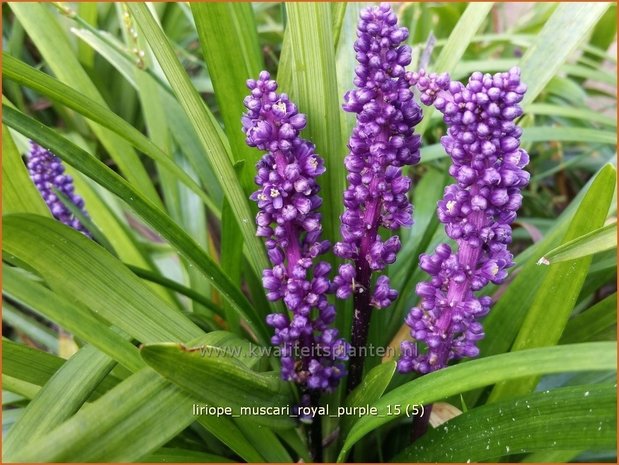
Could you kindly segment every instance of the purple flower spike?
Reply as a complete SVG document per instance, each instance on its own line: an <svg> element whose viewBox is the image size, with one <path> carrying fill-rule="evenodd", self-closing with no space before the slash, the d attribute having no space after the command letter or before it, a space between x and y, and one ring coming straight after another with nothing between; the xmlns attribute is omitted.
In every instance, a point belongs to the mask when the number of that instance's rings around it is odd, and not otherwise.
<svg viewBox="0 0 619 465"><path fill-rule="evenodd" d="M417 284L416 292L421 298L419 306L412 309L406 318L413 340L402 343L402 354L397 366L400 372L416 371L423 374L445 367L450 360L478 355L477 341L484 337L483 327L477 320L489 312L491 297L478 297L474 294L490 282L500 284L507 278L507 269L513 265L512 256L508 249L511 239L511 225L522 202L521 190L529 183L529 173L523 170L529 160L528 154L518 146L522 131L513 121L522 114L519 104L527 88L520 81L520 70L513 67L509 72L491 74L473 73L466 86L459 82L451 82L446 74L439 76L422 72L409 74L411 83L420 89L424 103L432 104L443 113L448 130L441 143L454 162L448 171L458 182L447 187L437 209L440 221L445 224L447 235L457 243L458 249L454 252L448 244L440 244L433 255L421 255L419 266L431 276L431 280ZM418 343L426 345L425 353L419 350Z"/></svg>
<svg viewBox="0 0 619 465"><path fill-rule="evenodd" d="M384 241L379 234L379 226L394 231L400 227L412 225L412 206L407 197L412 181L402 174L402 167L419 163L420 137L414 133L414 127L421 121L422 111L415 101L406 76L405 67L411 62L411 48L403 43L408 37L408 30L397 26L397 18L389 4L382 4L378 7L368 7L361 12L355 45L357 65L354 80L356 88L346 93L343 110L356 113L356 124L348 143L349 153L345 160L348 184L344 197L345 210L341 218L341 235L343 240L334 245L334 253L341 258L352 260L355 264L342 264L334 281L337 296L342 299L354 295L355 319L353 323L353 347L365 346L372 307L384 308L390 305L399 294L390 287L388 276L380 276L373 290L370 289L372 273L381 271L395 260L400 247L399 237L395 235ZM362 360L352 359L349 390L359 382Z"/></svg>
<svg viewBox="0 0 619 465"><path fill-rule="evenodd" d="M87 213L84 207L84 200L74 192L73 178L67 174L61 160L48 150L31 141L31 148L27 158L27 166L32 180L48 207L54 218L68 226L90 237L89 232L62 202L53 189L63 194L87 217Z"/></svg>
<svg viewBox="0 0 619 465"><path fill-rule="evenodd" d="M258 235L265 238L268 255L274 267L263 271L263 284L269 300L283 300L290 314L269 314L266 322L276 330L271 342L281 347L282 377L295 382L307 389L329 391L333 389L345 373L344 361L347 357L346 342L338 338L338 331L329 327L335 319L335 308L326 300L332 286L328 278L331 267L327 262L314 260L329 249L329 242L320 240L321 228L320 215L317 210L322 203L316 178L325 171L323 159L314 152L314 145L300 137L298 132L306 126L305 115L298 113L296 106L283 94L276 93L278 85L264 70L257 80L247 80L247 86L252 93L243 100L247 110L242 119L247 144L267 152L257 164L257 174L255 181L259 188L250 198L258 203L259 211L256 218Z"/></svg>

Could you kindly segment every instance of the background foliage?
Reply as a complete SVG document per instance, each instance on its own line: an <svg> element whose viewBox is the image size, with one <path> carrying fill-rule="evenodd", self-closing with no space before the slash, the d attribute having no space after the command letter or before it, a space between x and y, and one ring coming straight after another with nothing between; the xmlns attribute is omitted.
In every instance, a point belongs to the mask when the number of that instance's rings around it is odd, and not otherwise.
<svg viewBox="0 0 619 465"><path fill-rule="evenodd" d="M268 260L254 227L253 174L258 152L245 146L239 122L246 79L268 68L309 119L304 135L315 143L329 170L322 178L324 231L332 243L337 239L345 175L342 161L353 122L340 108L343 93L350 87L355 64L352 48L361 3L65 4L3 3L3 368L3 456L5 461L103 461L194 462L310 460L303 429L286 417L194 417L192 403L237 407L293 405L296 393L278 378L276 358L252 356L251 345L268 346L270 334L263 317L281 306L266 301L259 277ZM517 263L507 284L486 290L498 301L484 323L487 337L481 344L481 357L420 378L395 374L394 361L369 358L362 385L346 399L342 389L322 399L332 407L374 405L385 415L398 405L440 402L450 413L434 420L450 420L410 445L411 419L403 415L323 418L327 460L402 461L616 461L616 6L604 3L532 4L407 3L395 5L402 25L410 27L413 63L463 79L473 71L494 72L518 65L529 88L524 105L522 142L531 155L531 179L517 225L513 247ZM369 343L397 348L406 333L402 319L415 300L414 285L423 278L416 257L446 238L434 210L448 180L448 159L438 142L445 128L429 107L419 129L424 138L421 164L413 169L415 227L400 232L403 248L388 274L402 294L393 306L374 315ZM21 161L31 138L63 158L86 202L96 243L52 220ZM345 336L350 332L351 304L338 302L337 326ZM203 346L239 349L235 359L187 350Z"/></svg>

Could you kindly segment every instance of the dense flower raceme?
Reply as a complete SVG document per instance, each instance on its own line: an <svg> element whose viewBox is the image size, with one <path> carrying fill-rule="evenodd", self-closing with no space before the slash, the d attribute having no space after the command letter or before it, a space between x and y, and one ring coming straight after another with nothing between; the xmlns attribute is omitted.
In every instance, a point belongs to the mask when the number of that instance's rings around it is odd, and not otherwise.
<svg viewBox="0 0 619 465"><path fill-rule="evenodd" d="M345 373L343 361L347 356L347 347L344 341L338 338L338 331L330 327L334 320L335 310L326 298L332 286L329 280L330 264L316 259L330 248L329 242L320 240L321 231L320 214L316 211L322 202L316 178L325 171L323 159L315 153L313 144L301 138L298 133L307 125L305 115L298 113L296 106L283 94L276 93L277 84L264 70L257 80L247 80L247 86L251 92L244 102L247 110L242 119L247 144L267 152L257 164L256 184L260 187L250 198L258 203L259 211L256 218L258 235L264 237L272 267L263 271L263 282L269 300L283 300L291 315L277 313L267 316L267 323L276 330L271 343L281 346L282 377L311 390L331 390Z"/></svg>
<svg viewBox="0 0 619 465"><path fill-rule="evenodd" d="M447 187L437 209L440 221L445 224L446 234L458 244L455 252L448 244L440 244L433 255L421 255L420 267L432 276L430 281L419 283L416 290L421 299L419 306L412 309L406 319L414 341L402 342L402 355L397 366L400 372L416 371L423 374L445 367L450 359L478 356L477 341L484 337L483 327L477 320L489 312L491 297L476 297L474 293L490 283L500 284L505 280L508 268L514 264L507 245L511 242L511 225L522 202L521 189L528 184L529 174L523 170L529 159L528 154L518 146L521 130L513 121L523 113L519 106L527 87L520 82L520 69L514 68L507 72L492 75L475 72L466 85L450 80L448 75L427 74L422 71L410 75L411 84L420 90L422 103L433 104L442 113L449 132L440 140L453 162L449 172L458 182ZM418 343L426 345L426 352L419 351Z"/></svg>
<svg viewBox="0 0 619 465"><path fill-rule="evenodd" d="M89 233L79 220L63 203L55 191L60 192L87 217L87 213L84 207L84 200L74 192L73 178L67 174L61 160L48 150L31 141L31 147L27 159L27 165L31 178L54 217L68 226L90 237Z"/></svg>
<svg viewBox="0 0 619 465"><path fill-rule="evenodd" d="M356 113L356 125L348 142L349 154L345 160L348 184L344 197L345 211L342 216L341 234L343 240L334 246L334 253L340 257L353 260L354 266L349 263L341 266L335 281L338 298L347 298L354 293L368 295L371 274L394 262L400 247L399 237L395 234L383 242L378 231L380 226L393 230L412 224L412 206L407 197L412 181L402 174L402 167L419 163L420 137L412 132L423 116L421 110L414 100L404 68L411 62L411 48L403 43L408 38L408 30L397 26L397 18L388 3L378 7L368 7L361 12L355 47L358 64L354 81L356 88L345 95L344 111ZM385 308L397 297L397 292L390 288L388 277L383 275L378 278L370 303L374 307Z"/></svg>

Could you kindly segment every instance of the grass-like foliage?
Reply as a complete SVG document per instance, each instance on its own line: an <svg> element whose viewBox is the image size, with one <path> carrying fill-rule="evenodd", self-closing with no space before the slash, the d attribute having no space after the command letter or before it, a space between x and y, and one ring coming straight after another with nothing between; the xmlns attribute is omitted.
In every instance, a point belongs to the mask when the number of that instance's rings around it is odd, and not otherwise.
<svg viewBox="0 0 619 465"><path fill-rule="evenodd" d="M381 47L411 46L389 55L355 43L360 13L370 4L348 3L4 3L2 77L3 337L2 352L3 462L475 462L616 461L616 56L616 5L607 3L393 3L398 23ZM525 98L503 112L505 153L519 146L531 161L513 168L509 203L519 216L504 215L514 237L509 245L494 243L483 260L453 233L448 215L457 203L443 189L454 182L456 152L441 137L474 116L455 117L419 74L421 68L466 84L473 73L500 73L514 85L506 99ZM493 275L476 288L469 273L458 290L460 302L435 304L484 308L483 316L459 332L465 349L446 328L454 322L428 320L436 295L429 291L427 268L420 256L460 246L459 271L485 263ZM342 202L352 182L363 191L365 181L351 173L355 164L378 169L369 189L378 189L385 169L399 170L385 198L366 192L358 202ZM403 115L408 126L372 146L373 160L363 155L365 135L385 122L366 119L369 109ZM366 353L332 360L281 352L285 347L349 346ZM420 152L386 169L384 144L413 146L419 136ZM380 59L399 89L389 97L366 76ZM472 189L476 208L495 200L479 178ZM276 198L286 191L284 173L297 183L294 201ZM455 278L442 268L433 273L435 289ZM271 79L278 80L277 96L270 101ZM278 140L271 140L270 123L280 128ZM411 347L407 362L399 362L402 348ZM384 213L397 202L400 216ZM366 52L379 54L358 67ZM357 102L370 94L382 102ZM364 12L364 29L374 20Z"/></svg>

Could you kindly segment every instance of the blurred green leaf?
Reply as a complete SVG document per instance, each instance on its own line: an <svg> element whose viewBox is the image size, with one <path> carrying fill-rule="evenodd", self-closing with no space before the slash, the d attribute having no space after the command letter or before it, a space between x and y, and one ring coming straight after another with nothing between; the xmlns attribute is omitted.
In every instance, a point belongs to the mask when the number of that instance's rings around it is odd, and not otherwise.
<svg viewBox="0 0 619 465"><path fill-rule="evenodd" d="M461 415L430 431L411 446L395 457L394 462L474 462L490 460L502 456L510 456L527 452L555 450L603 450L616 448L616 393L614 387L607 385L586 385L535 393L527 396L477 408Z"/></svg>
<svg viewBox="0 0 619 465"><path fill-rule="evenodd" d="M519 63L522 73L522 81L529 87L521 105L525 106L535 100L566 60L574 51L602 16L609 6L609 3L584 3L559 4L538 35L534 44L526 52Z"/></svg>
<svg viewBox="0 0 619 465"><path fill-rule="evenodd" d="M612 131L585 128L565 127L557 127L550 126L546 127L532 127L524 128L521 143L552 141L550 142L577 142L598 143L616 145L616 133Z"/></svg>
<svg viewBox="0 0 619 465"><path fill-rule="evenodd" d="M460 61L475 35L488 16L494 4L493 2L482 2L478 3L470 3L456 24L436 60L429 67L430 70L440 73L445 72L452 72ZM434 111L434 106L424 108L424 118L421 123L417 126L417 132L423 135L429 124L431 116Z"/></svg>
<svg viewBox="0 0 619 465"><path fill-rule="evenodd" d="M107 106L100 93L81 66L74 53L72 48L60 26L50 11L48 5L33 3L27 4L11 3L10 7L32 40L43 57L46 63L58 78L103 106ZM156 205L162 205L153 185L150 180L146 171L132 147L121 138L112 132L96 124L91 124L91 128L106 148L123 174L143 195ZM47 27L40 27L43 23Z"/></svg>
<svg viewBox="0 0 619 465"><path fill-rule="evenodd" d="M58 353L58 342L59 336L57 332L44 323L38 321L33 317L20 310L10 303L3 299L2 306L2 319L3 323L8 325L19 333L21 333L36 343L43 346L53 353ZM6 275L3 275L3 289L6 289Z"/></svg>
<svg viewBox="0 0 619 465"><path fill-rule="evenodd" d="M389 392L373 405L378 408L379 415L361 417L346 438L337 461L344 461L351 447L364 436L371 431L399 417L393 414L393 405L425 405L459 393L501 381L515 379L526 376L562 372L611 370L616 366L616 343L602 342L548 347L518 351L470 361L428 374L405 384ZM404 408L400 416L405 414ZM392 414L388 415L390 407Z"/></svg>
<svg viewBox="0 0 619 465"><path fill-rule="evenodd" d="M603 333L609 328L615 327L617 322L617 293L615 292L594 305L590 308L570 319L566 325L564 332L561 336L560 343L563 344L596 340L596 337Z"/></svg>
<svg viewBox="0 0 619 465"><path fill-rule="evenodd" d="M569 260L580 258L615 248L617 247L617 223L613 222L598 229L589 232L572 240L568 241L546 253L537 263L541 265L548 265Z"/></svg>
<svg viewBox="0 0 619 465"><path fill-rule="evenodd" d="M540 115L557 116L602 123L610 126L617 127L617 120L614 118L598 111L591 110L587 108L576 108L572 106L566 106L542 103L537 103L526 106L525 108L525 113Z"/></svg>
<svg viewBox="0 0 619 465"><path fill-rule="evenodd" d="M208 154L212 165L220 181L221 186L237 217L249 255L250 262L255 273L259 276L268 264L264 248L255 234L255 227L247 199L236 176L228 153L229 149L222 140L213 120L200 96L192 85L187 74L179 62L168 40L149 11L145 4L139 3L127 4L130 11L153 50L164 73L199 137L203 148Z"/></svg>
<svg viewBox="0 0 619 465"><path fill-rule="evenodd" d="M127 123L109 109L61 82L31 67L9 55L3 52L3 73L7 78L38 91L52 99L69 107L102 126L107 128L125 139L135 147L153 159L192 190L204 203L215 216L220 216L219 209L190 176L174 163L172 159L150 140L139 131Z"/></svg>
<svg viewBox="0 0 619 465"><path fill-rule="evenodd" d="M202 149L196 133L189 119L165 82L149 68L142 70L136 67L133 61L122 50L122 45L112 36L102 31L81 29L72 29L74 34L93 48L133 86L138 90L138 75L143 76L142 85L145 80L149 80L159 86L159 97L164 108L164 111L170 134L191 164L204 187L213 199L216 205L220 205L222 197L219 181L215 176L208 158Z"/></svg>

